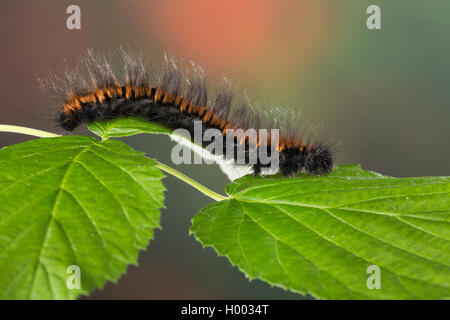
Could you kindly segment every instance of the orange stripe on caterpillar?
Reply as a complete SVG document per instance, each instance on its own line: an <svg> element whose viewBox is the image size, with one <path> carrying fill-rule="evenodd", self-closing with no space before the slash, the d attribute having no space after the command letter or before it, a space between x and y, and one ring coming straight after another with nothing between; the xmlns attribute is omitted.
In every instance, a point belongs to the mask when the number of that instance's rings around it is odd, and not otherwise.
<svg viewBox="0 0 450 320"><path fill-rule="evenodd" d="M165 103L170 103L174 101L175 99L173 95L168 94L164 94L164 97L162 102Z"/></svg>
<svg viewBox="0 0 450 320"><path fill-rule="evenodd" d="M185 98L183 98L182 103L180 109L181 112L185 111L186 107L189 105L189 101Z"/></svg>
<svg viewBox="0 0 450 320"><path fill-rule="evenodd" d="M132 89L131 85L127 83L125 86L125 97L126 99L130 99L132 96Z"/></svg>
<svg viewBox="0 0 450 320"><path fill-rule="evenodd" d="M134 98L139 98L145 96L146 96L147 88L145 87L137 87L139 88L135 88L134 93Z"/></svg>
<svg viewBox="0 0 450 320"><path fill-rule="evenodd" d="M195 110L196 106L192 104L190 104L187 110L188 113L193 113Z"/></svg>
<svg viewBox="0 0 450 320"><path fill-rule="evenodd" d="M71 113L75 111L75 109L72 105L68 104L65 104L63 107L63 111L65 115L68 115L73 114Z"/></svg>
<svg viewBox="0 0 450 320"><path fill-rule="evenodd" d="M174 101L175 107L178 107L179 103L180 105L181 100L181 96L177 96L175 99L175 103Z"/></svg>
<svg viewBox="0 0 450 320"><path fill-rule="evenodd" d="M162 92L161 88L158 87L156 90L154 98L154 102L157 103L158 103L161 98L162 94L163 96L163 90Z"/></svg>
<svg viewBox="0 0 450 320"><path fill-rule="evenodd" d="M95 95L92 93L88 93L87 95L79 96L78 98L80 102L84 104L87 103L96 103L97 100L96 99Z"/></svg>
<svg viewBox="0 0 450 320"><path fill-rule="evenodd" d="M222 131L223 134L227 133L226 132L230 127L230 123L228 121Z"/></svg>
<svg viewBox="0 0 450 320"><path fill-rule="evenodd" d="M112 87L110 88L106 88L104 89L106 93L109 98L115 98L117 96L117 92L116 87Z"/></svg>
<svg viewBox="0 0 450 320"><path fill-rule="evenodd" d="M212 109L208 109L208 110L205 115L203 119L204 122L208 122L209 121L212 114Z"/></svg>
<svg viewBox="0 0 450 320"><path fill-rule="evenodd" d="M99 101L99 102L103 102L105 100L105 96L104 95L103 90L99 89L97 89L95 93Z"/></svg>
<svg viewBox="0 0 450 320"><path fill-rule="evenodd" d="M333 159L327 145L309 143L294 129L298 122L295 117L289 117L289 123L279 122L275 117L268 120L267 124L280 130L280 134L272 137L270 133L263 135L251 135L241 132L249 129L260 130L265 121L252 109L247 99L238 105L241 110L232 110L236 104L232 104L232 90L227 82L217 90L216 97L208 97L205 75L201 69L194 69L192 75L183 79L184 75L171 59L166 60L166 65L158 83L152 88L141 58L124 52L125 85L120 86L108 62L103 58L91 58L87 63L91 79L74 79L70 78L57 89L59 94L65 94L68 88L72 93L68 100L63 100L63 105L58 122L64 129L71 131L81 123L101 119L110 119L116 117L142 116L149 120L158 122L172 129L181 128L191 129L194 122L201 119L207 129L218 129L225 135L233 137L233 143L244 143L261 148L277 146L278 152L282 152L279 168L283 176L294 176L303 168L308 172L315 174L329 173L333 167ZM264 166L259 163L254 167L255 174L259 173ZM84 90L91 85L95 88L90 93ZM183 86L186 80L189 85ZM235 131L232 135L230 128Z"/></svg>
<svg viewBox="0 0 450 320"><path fill-rule="evenodd" d="M141 95L141 88L136 88L138 87L134 88L134 98L138 98L141 97L142 93Z"/></svg>
<svg viewBox="0 0 450 320"><path fill-rule="evenodd" d="M121 84L119 84L116 89L116 91L119 97L122 97L123 93L122 87L119 85Z"/></svg>
<svg viewBox="0 0 450 320"><path fill-rule="evenodd" d="M149 97L151 96L152 88L150 85L147 85L145 88L145 94L148 98Z"/></svg>
<svg viewBox="0 0 450 320"><path fill-rule="evenodd" d="M214 125L218 125L220 121L220 119L216 117L213 115L212 114L210 121L209 120L210 124Z"/></svg>
<svg viewBox="0 0 450 320"><path fill-rule="evenodd" d="M220 122L219 127L223 130L224 127L228 125L228 123L225 119Z"/></svg>
<svg viewBox="0 0 450 320"><path fill-rule="evenodd" d="M79 99L77 96L73 96L63 107L63 112L67 115L71 114L74 112L76 112L82 109L82 107Z"/></svg>
<svg viewBox="0 0 450 320"><path fill-rule="evenodd" d="M206 106L202 106L199 111L198 113L199 117L200 115L201 117L206 109Z"/></svg>

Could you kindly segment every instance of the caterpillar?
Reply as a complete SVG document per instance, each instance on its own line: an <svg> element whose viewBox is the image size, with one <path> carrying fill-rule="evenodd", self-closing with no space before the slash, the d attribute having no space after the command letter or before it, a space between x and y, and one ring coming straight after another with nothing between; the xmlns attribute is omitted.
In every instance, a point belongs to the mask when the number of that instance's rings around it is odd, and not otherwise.
<svg viewBox="0 0 450 320"><path fill-rule="evenodd" d="M173 130L181 128L193 133L195 121L201 121L204 129L219 129L225 142L232 129L249 129L274 128L279 129L279 138L276 150L278 157L278 170L282 176L295 176L304 169L308 173L318 175L329 173L333 167L333 158L328 145L307 140L304 134L299 133L299 123L295 123L294 117L286 123L282 123L272 116L264 124L263 117L251 107L248 99L244 99L237 108L232 110L233 92L230 81L226 77L214 96L210 97L207 91L206 74L205 69L193 63L190 73L182 72L174 57L164 54L164 65L155 87L151 85L143 60L142 54L135 54L122 49L125 80L121 85L112 70L109 60L103 55L96 55L91 49L81 61L80 65L73 70L66 70L62 76L51 75L48 80L49 86L62 98L57 124L67 131L72 131L82 123L100 120L108 120L120 117L128 117L141 116L150 121L159 123ZM265 147L271 149L270 133L264 147L260 141L232 133L233 149L243 145L246 151L244 164L249 165L249 149ZM267 168L268 164L262 163L258 157L252 167L254 175L263 174L262 169ZM82 67L85 71L79 71Z"/></svg>

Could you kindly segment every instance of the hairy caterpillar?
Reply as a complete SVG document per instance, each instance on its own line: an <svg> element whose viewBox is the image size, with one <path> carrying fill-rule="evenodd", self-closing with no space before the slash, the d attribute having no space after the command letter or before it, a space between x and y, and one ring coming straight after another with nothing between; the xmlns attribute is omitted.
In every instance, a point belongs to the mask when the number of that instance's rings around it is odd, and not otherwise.
<svg viewBox="0 0 450 320"><path fill-rule="evenodd" d="M82 61L81 65L87 72L81 72L80 68L70 71L66 71L62 77L52 76L48 83L59 95L63 101L57 123L67 131L71 131L83 122L112 119L120 117L142 116L150 121L160 123L171 129L184 128L193 134L195 121L201 121L205 129L217 129L221 131L224 141L232 129L246 129L275 128L279 129L279 144L277 149L279 172L284 176L295 176L303 169L312 174L327 174L333 169L333 159L329 147L325 144L306 141L303 134L298 131L299 123L295 123L295 118L283 123L271 116L265 124L261 116L251 108L247 99L232 111L233 92L230 82L226 79L213 98L209 98L207 93L206 74L203 68L193 64L191 72L186 75L179 68L174 58L165 55L163 71L156 86L151 86L141 55L132 54L122 50L125 76L125 81L123 85L117 80L107 59L88 50L88 54ZM253 139L233 133L233 149L243 145L246 151L245 162L248 166L248 151L252 148L270 148L270 134L264 146L260 142L259 137ZM254 174L260 174L262 170L268 166L258 159L253 165Z"/></svg>

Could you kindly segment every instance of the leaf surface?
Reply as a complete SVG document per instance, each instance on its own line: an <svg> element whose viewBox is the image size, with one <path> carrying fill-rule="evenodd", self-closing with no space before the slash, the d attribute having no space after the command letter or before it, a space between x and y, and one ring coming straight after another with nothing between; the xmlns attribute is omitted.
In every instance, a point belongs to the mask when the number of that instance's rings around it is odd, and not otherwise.
<svg viewBox="0 0 450 320"><path fill-rule="evenodd" d="M329 176L321 177L302 175L296 178L256 177L247 176L237 180L226 187L230 198L204 208L193 218L191 232L203 245L213 247L218 254L226 257L251 279L258 278L270 283L302 294L309 293L319 298L336 299L429 299L450 297L450 177L394 178L363 170L353 164L337 167ZM379 266L381 289L368 289L368 278L375 274L367 268L373 265Z"/></svg>
<svg viewBox="0 0 450 320"><path fill-rule="evenodd" d="M128 264L136 264L138 250L146 248L155 228L159 228L160 209L163 205L164 187L161 182L163 175L156 166L156 162L145 157L120 141L110 140L103 142L80 135L34 140L0 149L0 299L70 299L102 287L106 281L116 281L125 271ZM74 273L67 273L68 267L74 265L80 268L81 289L69 289L66 284L68 278Z"/></svg>
<svg viewBox="0 0 450 320"><path fill-rule="evenodd" d="M285 179L278 176L259 178L247 176L235 181L226 188L231 199L207 206L194 217L191 231L202 244L213 247L219 254L225 256L251 279L258 278L277 286L304 294L309 293L319 298L338 299L353 298L362 299L450 298L450 177L395 178L384 176L374 172L361 170L358 165L339 166L329 176L321 177L306 175ZM107 137L119 134L156 133L171 134L145 119L132 119L120 119L108 123L109 129L98 133ZM372 284L370 277L375 275L371 268L374 264L380 268L381 289L369 289L367 283Z"/></svg>
<svg viewBox="0 0 450 320"><path fill-rule="evenodd" d="M170 135L173 131L160 124L154 122L150 122L144 118L138 117L132 117L130 118L119 118L108 121L96 121L88 124L88 128L94 133L99 136L104 140L114 137L115 138L135 135L143 133L158 134L165 134Z"/></svg>

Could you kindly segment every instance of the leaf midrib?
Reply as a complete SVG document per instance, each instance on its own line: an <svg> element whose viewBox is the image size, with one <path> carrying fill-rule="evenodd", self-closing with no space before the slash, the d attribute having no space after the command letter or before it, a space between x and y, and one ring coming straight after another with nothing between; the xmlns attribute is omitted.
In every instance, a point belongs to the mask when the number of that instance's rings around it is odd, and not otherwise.
<svg viewBox="0 0 450 320"><path fill-rule="evenodd" d="M242 204L238 202L246 216L250 218L252 222L253 222L270 235L273 239L282 243L290 248L294 251L296 252L306 260L316 267L316 269L327 274L338 282L340 283L347 288L362 295L366 297L368 297L366 294L360 291L350 287L337 278L332 274L325 270L315 262L306 257L295 248L294 248L289 244L285 242L279 238L265 227L258 222L252 217L249 214ZM285 273L286 277L290 278L288 274ZM317 232L313 230L312 230L311 231L315 233ZM306 225L305 227L309 229ZM336 246L337 245L333 243L333 245L335 245ZM292 216L291 219L293 219Z"/></svg>
<svg viewBox="0 0 450 320"><path fill-rule="evenodd" d="M387 185L363 187L359 187L331 189L320 190L309 192L297 192L290 195L297 195L320 194L327 194L331 192L338 191L357 191L370 190L398 188L407 187L412 187L411 183L407 183L405 184ZM246 187L240 190L233 190L232 194L234 197L246 195L244 194L260 189L269 188L274 186L290 184L290 183L305 184L309 182L316 182L321 181L316 179L314 180L309 179L304 181L299 181L297 180L289 182L284 182L271 184ZM447 185L450 183L446 181L447 182L438 182L414 184L414 186L427 186L440 184L443 185ZM351 181L361 180L367 181L367 178L363 179L354 179L354 177L350 177L353 179ZM342 179L342 181L347 182L350 180L347 179ZM272 199L276 199L277 195L275 198L269 198ZM376 178L375 181L380 179ZM385 177L386 179L391 177ZM332 177L328 177L328 179ZM286 196L285 194L282 196ZM332 182L335 183L335 181Z"/></svg>
<svg viewBox="0 0 450 320"><path fill-rule="evenodd" d="M42 250L47 240L48 233L50 225L54 218L54 214L56 206L59 200L59 198L64 188L64 186L68 173L72 167L76 160L86 149L84 149L74 156L69 163L68 167L63 176L60 183L58 193L55 198L52 209L50 213L50 217L49 222L47 226L44 238L41 244L37 259L35 265L34 269L34 273L32 277L32 284L30 288L29 295L29 300L31 297L35 283L38 267L42 264L41 260L42 254ZM50 290L53 291L53 289Z"/></svg>
<svg viewBox="0 0 450 320"><path fill-rule="evenodd" d="M366 213L375 214L386 216L399 216L408 217L425 220L448 223L448 221L432 218L422 216L418 216L404 213L393 214L385 212L373 211L365 209L361 209L344 207L338 206L340 207L329 207L295 202L283 201L266 201L259 199L244 198L238 197L233 197L232 199L245 202L253 203L257 203L269 205L289 205L293 206L309 208L318 209L339 209Z"/></svg>
<svg viewBox="0 0 450 320"><path fill-rule="evenodd" d="M264 226L251 217L245 208L240 204L244 213L257 225L264 230L276 240L291 248L293 250L302 256L313 264L320 270L326 273L331 276L337 281L343 285L347 288L364 296L369 297L364 293L343 283L328 272L324 270L320 267L314 262L302 255L299 251L280 239L271 232ZM310 227L297 220L280 208L273 206L278 210L285 214L292 219L317 235L324 240L337 247L362 260L370 264L374 264L365 258L360 256L344 247L338 245L318 232ZM407 275L401 275L402 277L411 279L412 280L428 284L429 282L420 279L412 278ZM389 268L379 265L382 267L387 270L388 270L398 278L399 274ZM442 286L442 284L431 283L435 286L447 288L449 286ZM406 292L412 293L411 291L405 288ZM442 263L438 263L442 265ZM415 296L415 294L412 295Z"/></svg>
<svg viewBox="0 0 450 320"><path fill-rule="evenodd" d="M329 209L338 209L354 211L358 212L371 213L375 212L371 212L362 210L345 208L325 207L316 206L312 206L295 203L281 203L273 202L253 201L249 201L246 199L238 198L237 201L241 201L251 203L263 203L269 206L271 206L283 212L286 212L277 206L277 204L284 205L290 205L321 210L325 212L331 216L339 221L343 220L338 218L334 215L330 213ZM427 257L423 256L416 253L394 245L381 239L379 239L365 232L360 230L354 226L342 221L344 223L350 227L374 239L382 242L399 250L404 251L421 258L426 260L432 262L449 267L448 265L439 261L433 260ZM409 228L420 231L421 232L425 232L420 229L399 219L398 220L403 223ZM448 241L447 239L431 234L427 232L429 235L441 240ZM398 215L383 214L379 213L380 215L384 215L395 218L398 218ZM411 215L402 214L401 217L409 217L418 218ZM438 220L429 219L423 219L426 220L437 221L442 222ZM296 221L298 219L292 218ZM447 221L442 221L443 222Z"/></svg>
<svg viewBox="0 0 450 320"><path fill-rule="evenodd" d="M316 234L324 240L339 248L340 248L360 259L369 263L373 263L372 262L361 256L351 251L344 247L342 247L335 243L331 240L327 238L310 227L304 224L300 221L292 216L284 210L274 205L271 206L283 213L298 223L302 225ZM270 235L284 244L290 247L297 252L299 251L291 247L290 245L279 239L254 219L248 213L241 204L240 204L244 213L253 221L262 228L267 231ZM354 228L356 230L374 239L385 243L399 250L401 250L417 256L417 254L408 251L402 248L395 247L393 244L387 243L380 239L378 239L359 230ZM443 263L434 261L424 257L420 257L423 259L430 262L440 264L438 265L448 266ZM420 279L412 278L406 275L400 275L403 277L410 278L413 280L421 282L429 283ZM399 273L385 266L381 266L395 275ZM441 286L441 284L432 283L437 286ZM350 228L354 226L349 225ZM354 290L358 292L360 291Z"/></svg>

